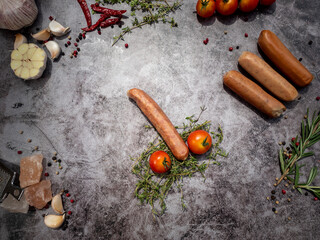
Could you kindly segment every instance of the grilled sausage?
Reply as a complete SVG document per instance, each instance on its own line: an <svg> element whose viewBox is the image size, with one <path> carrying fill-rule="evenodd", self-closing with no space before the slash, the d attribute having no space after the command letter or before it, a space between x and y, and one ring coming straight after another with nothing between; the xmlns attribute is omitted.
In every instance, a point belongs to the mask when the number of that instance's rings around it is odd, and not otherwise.
<svg viewBox="0 0 320 240"><path fill-rule="evenodd" d="M313 76L292 54L281 41L274 33L268 30L262 30L258 40L258 44L262 50L267 56L280 70L286 76L299 87L303 87L311 83Z"/></svg>
<svg viewBox="0 0 320 240"><path fill-rule="evenodd" d="M179 134L176 129L166 115L155 101L147 94L142 90L134 88L127 92L128 97L132 99L136 102L138 106L150 121L156 129L168 146L175 157L179 160L184 160L188 157L189 151L187 146Z"/></svg>
<svg viewBox="0 0 320 240"><path fill-rule="evenodd" d="M223 78L223 83L242 98L262 112L268 115L269 117L274 118L279 117L287 108L280 102L271 96L267 93L259 86L255 83L247 78L239 72L232 70L225 74Z"/></svg>
<svg viewBox="0 0 320 240"><path fill-rule="evenodd" d="M296 89L285 79L271 67L262 59L256 55L250 52L245 51L241 55L238 60L239 64L253 77L280 100L287 101L292 101L298 97L298 93Z"/></svg>

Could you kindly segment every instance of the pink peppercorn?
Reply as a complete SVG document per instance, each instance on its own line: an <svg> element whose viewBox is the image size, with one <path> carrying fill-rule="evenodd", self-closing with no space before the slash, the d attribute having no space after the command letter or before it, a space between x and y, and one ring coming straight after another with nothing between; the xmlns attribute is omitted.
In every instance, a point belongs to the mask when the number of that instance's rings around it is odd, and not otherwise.
<svg viewBox="0 0 320 240"><path fill-rule="evenodd" d="M52 21L53 19L52 15L51 17L50 15L49 20Z"/></svg>
<svg viewBox="0 0 320 240"><path fill-rule="evenodd" d="M72 203L74 203L74 200L72 199L69 201Z"/></svg>
<svg viewBox="0 0 320 240"><path fill-rule="evenodd" d="M299 146L299 142L296 142L295 145L298 146Z"/></svg>
<svg viewBox="0 0 320 240"><path fill-rule="evenodd" d="M70 197L70 194L68 193L67 192L66 197Z"/></svg>
<svg viewBox="0 0 320 240"><path fill-rule="evenodd" d="M23 152L19 150L18 152L17 150L17 154L19 154L19 155L23 153Z"/></svg>
<svg viewBox="0 0 320 240"><path fill-rule="evenodd" d="M283 188L282 193L282 194L286 194L286 192Z"/></svg>
<svg viewBox="0 0 320 240"><path fill-rule="evenodd" d="M290 139L293 141L295 141L295 138Z"/></svg>
<svg viewBox="0 0 320 240"><path fill-rule="evenodd" d="M247 38L248 36L248 34L246 32L244 36Z"/></svg>
<svg viewBox="0 0 320 240"><path fill-rule="evenodd" d="M127 47L129 46L126 42L125 47L125 48L129 48Z"/></svg>
<svg viewBox="0 0 320 240"><path fill-rule="evenodd" d="M318 198L316 197L315 196L314 201L318 201Z"/></svg>
<svg viewBox="0 0 320 240"><path fill-rule="evenodd" d="M49 175L49 173L45 173L44 176L48 177Z"/></svg>
<svg viewBox="0 0 320 240"><path fill-rule="evenodd" d="M229 51L233 51L233 47L229 47Z"/></svg>
<svg viewBox="0 0 320 240"><path fill-rule="evenodd" d="M203 40L203 42L206 46L207 44L206 40Z"/></svg>
<svg viewBox="0 0 320 240"><path fill-rule="evenodd" d="M73 43L75 44L73 45L77 47L79 45L77 43Z"/></svg>
<svg viewBox="0 0 320 240"><path fill-rule="evenodd" d="M320 100L320 96L317 96L316 99L318 102Z"/></svg>
<svg viewBox="0 0 320 240"><path fill-rule="evenodd" d="M68 43L66 44L71 45L71 42L69 41L66 42Z"/></svg>
<svg viewBox="0 0 320 240"><path fill-rule="evenodd" d="M70 215L72 214L72 211L69 211L67 212L69 216Z"/></svg>

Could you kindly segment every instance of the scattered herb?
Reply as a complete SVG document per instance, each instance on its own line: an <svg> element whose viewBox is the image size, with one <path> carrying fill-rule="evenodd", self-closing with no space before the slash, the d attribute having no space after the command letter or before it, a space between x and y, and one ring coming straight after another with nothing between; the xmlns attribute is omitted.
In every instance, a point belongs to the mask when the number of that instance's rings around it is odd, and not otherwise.
<svg viewBox="0 0 320 240"><path fill-rule="evenodd" d="M191 177L198 173L200 173L205 180L204 173L210 164L214 164L221 165L216 160L218 156L227 157L228 154L220 148L220 145L223 140L223 133L220 125L218 128L218 132L210 132L212 136L216 141L212 146L211 150L205 155L207 160L200 161L190 153L187 159L183 161L178 161L173 155L163 140L158 135L153 141L149 143L148 148L137 158L131 158L134 162L132 169L132 171L139 179L136 185L135 196L140 200L142 204L147 203L151 206L153 215L162 215L166 209L165 199L171 189L176 185L181 194L181 204L183 208L186 208L183 195L182 185L181 183L184 177ZM168 173L160 175L159 174L155 174L151 171L148 159L151 154L159 150L166 151L172 160L171 169ZM193 115L186 118L189 124L184 124L180 127L175 128L182 130L181 137L185 142L191 132L202 129L209 132L211 124L209 120L202 123L198 123L199 119L205 108L201 106L201 111L197 119Z"/></svg>
<svg viewBox="0 0 320 240"><path fill-rule="evenodd" d="M108 4L118 4L125 3L129 5L131 9L131 16L135 18L132 21L132 27L127 26L123 27L120 35L114 37L114 41L112 45L116 44L120 40L124 40L124 35L132 32L132 30L136 29L148 24L151 25L159 22L168 23L173 27L177 27L179 25L175 22L174 18L170 18L168 15L178 9L182 5L181 0L176 0L172 3L170 3L166 0L160 0L156 1L148 0L96 0L97 3ZM140 12L141 14L137 17L135 12Z"/></svg>
<svg viewBox="0 0 320 240"><path fill-rule="evenodd" d="M320 141L320 112L314 112L312 117L313 118L309 119L309 109L307 112L307 119L303 119L301 125L301 131L300 136L295 136L297 137L291 139L291 146L292 152L289 156L284 154L284 150L282 148L279 153L279 157L280 167L282 175L276 184L277 186L286 176L289 181L294 182L294 187L302 194L302 188L312 193L319 198L320 196L320 186L315 186L311 185L317 175L318 170L316 166L312 167L308 178L305 183L299 183L300 173L300 169L305 165L299 165L297 162L304 158L309 157L315 154L311 151L307 152L305 151L316 143ZM288 175L294 175L294 179L291 177Z"/></svg>

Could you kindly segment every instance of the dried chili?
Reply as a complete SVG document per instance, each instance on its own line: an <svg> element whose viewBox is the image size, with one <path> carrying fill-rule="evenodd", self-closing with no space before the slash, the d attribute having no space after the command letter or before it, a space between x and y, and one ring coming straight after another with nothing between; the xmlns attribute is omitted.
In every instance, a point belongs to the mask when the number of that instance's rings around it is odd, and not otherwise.
<svg viewBox="0 0 320 240"><path fill-rule="evenodd" d="M108 19L104 21L100 24L101 28L105 28L109 26L113 25L117 23L122 19L120 18L110 18L112 19Z"/></svg>
<svg viewBox="0 0 320 240"><path fill-rule="evenodd" d="M99 19L95 24L90 26L91 27L82 28L83 31L89 32L94 30L99 27L102 22L106 19L110 17L108 14L101 14Z"/></svg>
<svg viewBox="0 0 320 240"><path fill-rule="evenodd" d="M92 25L92 21L90 11L87 5L86 0L77 0L80 5L85 16L87 22L87 26L90 27Z"/></svg>
<svg viewBox="0 0 320 240"><path fill-rule="evenodd" d="M109 16L120 17L127 11L125 10L115 10L99 6L99 4L95 3L97 4L91 4L91 9L95 11L96 12L111 15Z"/></svg>

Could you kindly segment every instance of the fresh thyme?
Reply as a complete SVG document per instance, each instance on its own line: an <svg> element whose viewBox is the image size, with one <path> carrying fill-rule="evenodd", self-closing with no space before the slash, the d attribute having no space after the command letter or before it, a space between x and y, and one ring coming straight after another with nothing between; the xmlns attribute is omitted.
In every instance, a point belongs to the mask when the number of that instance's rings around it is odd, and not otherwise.
<svg viewBox="0 0 320 240"><path fill-rule="evenodd" d="M201 111L197 119L193 115L186 118L189 124L184 124L180 127L175 128L182 130L181 137L185 142L191 132L201 129L211 133L212 138L216 140L212 147L205 156L207 160L200 161L194 156L191 153L185 161L178 161L173 155L163 140L158 135L153 142L148 143L148 148L142 152L140 156L136 158L131 158L134 162L132 169L132 172L139 178L134 193L136 197L140 200L143 205L145 203L150 205L154 216L161 215L166 211L166 204L165 200L169 192L175 185L181 194L181 202L182 208L186 208L183 195L182 184L183 177L191 177L198 173L200 173L205 180L204 173L210 164L214 164L221 165L216 160L218 156L227 157L228 154L220 148L220 145L223 140L223 131L219 124L217 132L210 131L211 124L209 120L202 123L198 123L199 119L205 108L201 106ZM165 174L156 174L151 171L149 164L149 156L153 153L160 150L167 152L171 159L172 164L169 172Z"/></svg>
<svg viewBox="0 0 320 240"><path fill-rule="evenodd" d="M124 3L128 4L131 8L131 16L135 18L132 21L132 27L127 26L123 27L121 32L118 36L114 36L114 41L112 45L116 44L119 40L123 40L125 35L132 32L132 30L136 29L148 24L151 25L158 22L169 23L171 27L176 27L179 25L175 22L174 18L170 18L168 15L178 9L181 5L182 0L176 0L172 3L168 4L167 0L97 0L95 1L104 4L117 4ZM140 12L138 14L139 16L136 15L136 12Z"/></svg>
<svg viewBox="0 0 320 240"><path fill-rule="evenodd" d="M291 143L292 155L285 154L283 149L280 150L279 155L280 167L282 175L281 177L275 185L277 186L285 177L292 182L294 182L294 186L301 194L303 188L304 189L311 192L317 197L320 198L320 186L313 186L311 185L317 175L318 170L316 166L312 167L308 178L305 183L299 183L300 175L300 170L304 165L298 165L298 161L304 158L315 155L312 151L307 152L305 151L320 140L320 112L314 113L310 120L308 116L310 111L307 111L306 119L302 121L301 126L301 131L300 135L292 139ZM294 175L294 179L291 177L288 175Z"/></svg>

